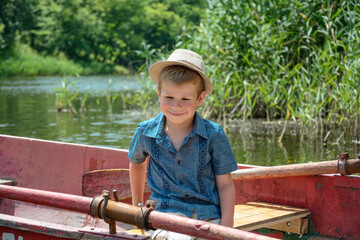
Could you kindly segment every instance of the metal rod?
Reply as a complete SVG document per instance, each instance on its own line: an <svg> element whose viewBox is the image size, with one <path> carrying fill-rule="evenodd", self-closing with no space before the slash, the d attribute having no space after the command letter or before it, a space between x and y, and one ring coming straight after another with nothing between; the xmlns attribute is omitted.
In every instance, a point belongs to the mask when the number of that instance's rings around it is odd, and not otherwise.
<svg viewBox="0 0 360 240"><path fill-rule="evenodd" d="M349 159L344 164L345 170L340 172L339 166L340 160L329 161L309 163L297 164L269 167L263 167L247 169L243 169L232 172L232 177L234 180L243 179L257 179L272 178L281 177L304 176L308 175L331 174L340 173L344 176L343 172L346 172L347 174L358 173L360 172L360 159Z"/></svg>
<svg viewBox="0 0 360 240"><path fill-rule="evenodd" d="M55 192L27 188L2 185L0 183L0 197L10 199L22 201L51 207L59 208L72 211L88 214L90 214L90 206L93 199L92 198Z"/></svg>
<svg viewBox="0 0 360 240"><path fill-rule="evenodd" d="M151 226L155 228L162 229L185 234L204 239L221 239L236 240L240 239L247 240L266 240L275 239L268 237L249 232L239 230L227 227L194 219L173 215L160 212L154 211L149 214L149 221Z"/></svg>
<svg viewBox="0 0 360 240"><path fill-rule="evenodd" d="M263 236L257 234L226 227L211 223L194 219L156 211L151 211L146 219L151 227L155 229L161 229L184 234L204 239L231 239L258 240L269 240L274 238ZM142 227L142 217L144 213L144 208L134 206L114 201L108 201L107 212L107 216L111 219L115 221L123 222L141 227ZM102 203L97 207L102 207Z"/></svg>
<svg viewBox="0 0 360 240"><path fill-rule="evenodd" d="M101 216L101 209L104 203L99 196L93 199L88 197L46 191L12 186L0 185L0 198L5 198L27 202L42 205L89 214L91 211L93 217L107 217L112 221L119 221L130 224L139 226L139 222L143 222L143 208L111 200L108 201L106 209L106 216ZM155 211L151 211L145 221L148 221L149 225L153 228L166 230L181 233L192 236L210 239L222 239L267 240L274 239L268 237L226 227L202 221Z"/></svg>

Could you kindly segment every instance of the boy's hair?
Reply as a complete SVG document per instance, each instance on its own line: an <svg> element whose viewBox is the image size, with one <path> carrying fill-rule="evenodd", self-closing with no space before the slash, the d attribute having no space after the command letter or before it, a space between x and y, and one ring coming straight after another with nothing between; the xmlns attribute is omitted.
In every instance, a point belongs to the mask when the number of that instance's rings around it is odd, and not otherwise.
<svg viewBox="0 0 360 240"><path fill-rule="evenodd" d="M198 97L205 89L204 82L202 78L199 73L194 70L191 69L180 65L172 65L164 68L160 75L158 85L160 92L162 87L162 83L165 82L173 83L177 85L185 84L190 83L196 85L196 89L198 94Z"/></svg>

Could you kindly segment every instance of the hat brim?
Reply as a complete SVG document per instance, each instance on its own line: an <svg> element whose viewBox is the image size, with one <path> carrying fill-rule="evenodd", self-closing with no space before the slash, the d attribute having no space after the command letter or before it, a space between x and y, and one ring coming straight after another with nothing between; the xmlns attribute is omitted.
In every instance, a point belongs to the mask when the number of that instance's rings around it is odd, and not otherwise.
<svg viewBox="0 0 360 240"><path fill-rule="evenodd" d="M165 67L173 65L179 65L187 67L199 73L202 78L204 81L205 93L210 94L213 90L213 86L209 78L201 71L197 68L192 65L185 62L177 61L160 61L151 65L149 69L149 74L152 80L157 84L158 84L159 78L162 71Z"/></svg>

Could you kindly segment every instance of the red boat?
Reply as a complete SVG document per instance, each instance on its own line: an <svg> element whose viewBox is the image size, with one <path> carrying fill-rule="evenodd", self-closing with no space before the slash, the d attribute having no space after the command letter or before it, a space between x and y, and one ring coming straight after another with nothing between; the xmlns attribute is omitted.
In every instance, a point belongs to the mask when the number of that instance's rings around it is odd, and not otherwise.
<svg viewBox="0 0 360 240"><path fill-rule="evenodd" d="M350 173L359 172L360 164L359 159L338 159L336 167L332 165L333 161L318 164L315 171L302 165L302 172L298 171L296 166L286 166L275 168L269 175L270 168L238 164L239 170L233 174L236 191L236 201L238 211L243 214L249 206L258 206L273 209L279 205L282 211L289 209L301 210L290 217L282 224L279 216L274 220L265 220L256 227L262 229L255 231L255 226L243 225L236 230L196 220L186 219L152 210L152 206L137 207L126 204L131 202L129 184L127 150L123 150L25 138L5 135L0 135L0 240L52 239L64 238L73 239L146 239L150 237L133 232L134 224L146 228L159 228L171 230L211 239L271 239L257 234L259 233L278 238L285 236L288 227L300 224L299 237L325 236L330 238L353 239L360 239L360 175L342 176ZM116 189L117 193L102 192L106 190ZM149 192L145 191L145 196L149 197ZM240 227L240 220L235 221ZM248 232L242 230L252 230Z"/></svg>

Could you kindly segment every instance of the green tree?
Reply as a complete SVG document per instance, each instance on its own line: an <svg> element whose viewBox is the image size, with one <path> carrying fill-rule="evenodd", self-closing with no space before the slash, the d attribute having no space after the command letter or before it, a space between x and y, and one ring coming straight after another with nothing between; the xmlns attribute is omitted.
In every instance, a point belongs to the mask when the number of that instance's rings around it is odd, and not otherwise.
<svg viewBox="0 0 360 240"><path fill-rule="evenodd" d="M134 50L139 48L143 39L143 34L141 30L143 23L139 18L143 20L144 12L145 2L140 0L130 1L121 0L115 1L111 0L107 0L102 2L103 9L100 13L105 25L105 30L103 33L103 40L100 47L107 55L107 59L122 65L127 65L131 62L136 60L137 56Z"/></svg>
<svg viewBox="0 0 360 240"><path fill-rule="evenodd" d="M30 30L34 27L34 1L30 0L14 0L8 1L2 0L0 3L0 56L8 53L12 51L18 38L24 37L26 41L29 41Z"/></svg>
<svg viewBox="0 0 360 240"><path fill-rule="evenodd" d="M167 10L176 14L182 18L186 23L186 25L192 25L190 24L198 25L204 16L205 16L207 7L208 7L207 0L148 0L149 4L150 5L158 3L162 4L167 6Z"/></svg>
<svg viewBox="0 0 360 240"><path fill-rule="evenodd" d="M199 21L200 11L200 3L191 15L189 12L191 2L183 7L181 12L186 14L185 18L180 16L170 8L178 9L175 6L181 6L180 2L172 1L168 3L160 3L156 1L149 1L135 0L131 1L119 0L76 0L72 1L68 0L45 0L38 2L37 9L37 28L32 31L35 35L33 45L38 51L54 55L64 52L71 59L84 62L102 62L109 65L126 65L134 63L135 67L141 65L144 60L139 58L135 51L141 49L142 42L150 44L155 48L159 48L166 45L169 50L173 47L176 41L176 37L183 31L183 27L189 24L185 19L190 19L195 21Z"/></svg>
<svg viewBox="0 0 360 240"><path fill-rule="evenodd" d="M141 19L143 23L142 31L145 42L149 43L155 48L159 48L166 45L168 49L173 48L176 38L181 32L184 25L185 27L185 22L182 18L172 11L169 10L169 5L165 5L161 3L154 3L149 6L145 6L145 16Z"/></svg>
<svg viewBox="0 0 360 240"><path fill-rule="evenodd" d="M45 1L40 1L37 7L38 11L37 25L37 29L33 31L35 35L33 46L40 51L48 54L52 54L56 55L63 51L69 58L79 60L88 60L91 54L92 54L99 58L104 56L98 56L99 49L98 49L100 38L104 29L104 25L101 19L97 18L97 14L90 9L83 0L76 0L72 1L68 0L55 1L51 0L43 0Z"/></svg>
<svg viewBox="0 0 360 240"><path fill-rule="evenodd" d="M169 50L173 48L176 42L177 36L190 26L198 24L206 6L206 0L197 1L159 0L134 0L130 1L120 0L13 0L0 2L0 49L10 49L16 44L16 40L29 45L37 51L40 55L61 57L66 56L66 58L86 65L98 72L110 71L117 65L129 66L135 69L143 64L144 60L142 56L137 54L137 50L141 50L143 45L150 45L154 48L165 48Z"/></svg>

